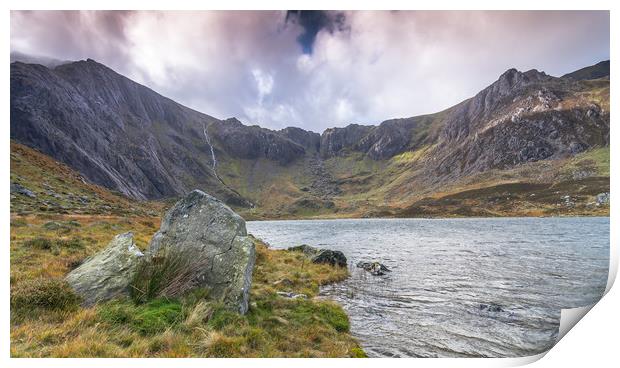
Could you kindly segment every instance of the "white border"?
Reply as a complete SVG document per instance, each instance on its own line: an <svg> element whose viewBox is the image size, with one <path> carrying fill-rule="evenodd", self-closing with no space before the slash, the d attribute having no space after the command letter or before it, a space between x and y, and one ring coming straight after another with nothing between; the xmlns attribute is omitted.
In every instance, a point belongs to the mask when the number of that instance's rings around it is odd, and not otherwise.
<svg viewBox="0 0 620 368"><path fill-rule="evenodd" d="M107 367L111 364L120 366L142 364L147 364L158 367L181 366L235 366L242 365L284 367L293 364L303 367L318 364L328 367L339 367L343 365L368 366L379 364L386 364L398 366L432 366L443 367L466 366L478 367L485 366L512 366L530 363L542 358L536 365L544 367L598 365L606 365L617 360L618 314L620 307L620 293L616 290L609 290L617 273L618 255L618 223L618 207L611 205L611 262L607 296L584 317L584 322L579 324L548 353L533 357L512 359L396 359L384 363L372 360L312 359L212 359L206 361L201 359L90 359L86 361L79 359L9 359L9 339L10 335L8 302L9 288L9 202L9 105L9 75L8 71L10 39L10 11L5 11L1 18L3 32L2 47L5 53L5 72L1 74L3 119L2 129L4 138L1 142L4 154L0 155L0 159L6 169L1 172L5 198L0 226L5 241L0 256L5 274L0 282L3 299L1 337L3 366L37 366L42 364L52 367L82 367L86 365L93 367ZM612 68L618 56L614 41L618 41L618 1L591 0L587 1L559 1L555 2L536 0L506 1L474 1L438 0L421 2L388 0L373 2L361 0L331 1L322 0L308 1L285 1L281 0L255 1L228 0L221 2L188 1L184 0L168 1L156 0L141 2L129 0L85 1L72 0L38 1L29 0L15 1L5 1L10 9L169 9L188 10L205 9L222 10L245 9L369 9L472 10L494 9L501 10L611 10L611 54ZM611 184L613 188L617 178L618 140L612 133L611 140ZM616 89L616 79L612 79L611 105L617 106Z"/></svg>

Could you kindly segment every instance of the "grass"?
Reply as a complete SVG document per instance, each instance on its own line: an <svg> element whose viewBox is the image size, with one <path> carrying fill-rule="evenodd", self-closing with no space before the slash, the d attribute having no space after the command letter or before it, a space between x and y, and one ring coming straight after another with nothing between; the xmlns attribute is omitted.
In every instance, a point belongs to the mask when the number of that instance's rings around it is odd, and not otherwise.
<svg viewBox="0 0 620 368"><path fill-rule="evenodd" d="M193 262L191 257L183 254L183 252L175 251L165 248L156 254L149 257L145 257L138 266L130 287L132 299L139 303L143 303L158 297L176 297L188 292L187 287L192 284L190 281L197 273L207 268L206 262Z"/></svg>
<svg viewBox="0 0 620 368"><path fill-rule="evenodd" d="M20 282L11 287L11 295L10 299L11 315L13 321L21 321L31 315L44 314L47 312L69 312L77 310L80 300L80 296L76 295L67 283L62 280L56 279L34 279Z"/></svg>
<svg viewBox="0 0 620 368"><path fill-rule="evenodd" d="M562 169L562 172L574 174L579 171L592 171L600 176L609 177L610 173L610 146L593 149L579 154L569 160Z"/></svg>
<svg viewBox="0 0 620 368"><path fill-rule="evenodd" d="M35 194L34 198L15 193L11 193L11 213L18 213L24 215L45 213L68 214L132 216L158 216L161 212L163 203L151 202L136 202L124 196L88 182L78 173L67 166L33 149L11 141L10 146L10 169L11 183L19 184L29 189Z"/></svg>
<svg viewBox="0 0 620 368"><path fill-rule="evenodd" d="M268 249L264 243L255 239L257 258L254 272L248 314L240 316L205 298L206 291L198 290L179 297L159 297L157 292L137 301L130 298L111 301L88 308L79 307L79 300L62 280L65 274L85 258L103 249L115 234L133 229L138 247L143 249L159 225L158 218L140 217L42 215L12 216L11 221L20 225L11 227L11 357L361 357L366 356L350 333L348 317L337 303L314 298L322 285L348 278L348 269L309 263L302 253ZM73 238L80 239L82 247L60 247L58 254L47 248L29 245L29 240L38 239L35 243L69 244ZM81 226L71 226L68 234L45 227L51 221L62 223L76 221ZM278 296L277 290L308 294L308 299L289 299Z"/></svg>
<svg viewBox="0 0 620 368"><path fill-rule="evenodd" d="M120 327L129 326L130 329L143 335L152 335L165 332L169 328L173 327L183 320L183 311L181 303L177 301L172 301L165 299L157 299L137 306L132 302L127 300L113 301L103 304L97 309L99 318L104 322L113 327Z"/></svg>

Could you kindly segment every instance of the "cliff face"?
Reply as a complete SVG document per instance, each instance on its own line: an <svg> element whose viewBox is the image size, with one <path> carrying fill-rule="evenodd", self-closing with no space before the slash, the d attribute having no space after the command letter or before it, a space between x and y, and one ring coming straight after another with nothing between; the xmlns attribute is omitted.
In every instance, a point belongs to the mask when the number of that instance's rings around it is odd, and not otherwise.
<svg viewBox="0 0 620 368"><path fill-rule="evenodd" d="M90 59L51 67L17 62L11 64L11 139L39 150L79 171L90 181L138 199L157 199L183 195L195 188L201 188L235 206L252 207L260 196L279 191L287 201L315 201L305 186L326 180L338 188L331 197L377 189L369 185L382 186L387 179L372 179L372 173L359 169L347 171L353 157L361 157L381 165L406 152L416 155L416 164L406 168L421 185L449 183L481 172L510 169L526 163L570 157L591 148L609 146L609 76L593 80L585 78L605 74L604 65L582 70L558 79L534 70L522 72L510 68L498 80L468 100L436 114L384 121L378 126L350 125L346 127L328 129L321 134L290 127L277 131L245 125L235 119L220 120L184 107ZM283 184L276 174L284 176L295 182ZM351 175L361 171L363 175L352 179ZM369 167L378 167L371 163L364 163Z"/></svg>
<svg viewBox="0 0 620 368"><path fill-rule="evenodd" d="M609 117L608 102L595 98L591 94L592 90L608 88L607 82L580 83L569 79L551 77L534 69L524 73L511 69L505 73L494 83L470 99L452 109L446 118L435 149L429 156L435 164L433 171L440 176L457 177L494 168L505 169L525 163L554 158L562 158L582 152L590 148L609 144Z"/></svg>
<svg viewBox="0 0 620 368"><path fill-rule="evenodd" d="M213 163L220 156L247 159L265 158L286 164L304 155L306 148L283 135L263 128L245 126L235 119L223 121L187 108L153 91L118 74L91 59L62 65L52 69L39 65L15 62L11 64L11 139L35 148L76 169L91 181L138 199L154 199L182 195L197 186L206 187L232 204L250 205L218 178Z"/></svg>

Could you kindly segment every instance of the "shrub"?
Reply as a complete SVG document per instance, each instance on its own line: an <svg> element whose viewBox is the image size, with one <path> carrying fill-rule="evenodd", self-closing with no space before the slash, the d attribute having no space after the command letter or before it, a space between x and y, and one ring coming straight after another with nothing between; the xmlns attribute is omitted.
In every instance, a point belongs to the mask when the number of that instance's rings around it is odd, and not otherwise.
<svg viewBox="0 0 620 368"><path fill-rule="evenodd" d="M58 222L52 221L51 221L44 224L43 225L44 228L48 230L58 230L62 228L64 226Z"/></svg>
<svg viewBox="0 0 620 368"><path fill-rule="evenodd" d="M37 237L35 238L29 239L24 242L24 246L43 250L48 250L52 249L53 245L53 243L50 239L42 237Z"/></svg>
<svg viewBox="0 0 620 368"><path fill-rule="evenodd" d="M12 227L24 227L28 225L28 223L23 219L13 219L15 220L11 220L10 225Z"/></svg>
<svg viewBox="0 0 620 368"><path fill-rule="evenodd" d="M82 249L85 247L83 243L81 238L77 237L73 237L69 239L60 239L56 240L56 244L57 246L62 248L77 249Z"/></svg>
<svg viewBox="0 0 620 368"><path fill-rule="evenodd" d="M10 303L12 311L19 314L40 309L59 311L68 311L77 309L80 302L80 298L71 288L67 283L62 280L54 279L36 279L21 282L11 288L11 292Z"/></svg>
<svg viewBox="0 0 620 368"><path fill-rule="evenodd" d="M83 249L84 245L81 238L75 237L68 239L59 239L53 240L43 237L38 237L29 239L24 242L24 246L36 249L45 250L53 250L59 254L60 248L79 249Z"/></svg>
<svg viewBox="0 0 620 368"><path fill-rule="evenodd" d="M366 358L368 357L364 351L359 347L353 347L355 348L351 349L350 356L354 358Z"/></svg>

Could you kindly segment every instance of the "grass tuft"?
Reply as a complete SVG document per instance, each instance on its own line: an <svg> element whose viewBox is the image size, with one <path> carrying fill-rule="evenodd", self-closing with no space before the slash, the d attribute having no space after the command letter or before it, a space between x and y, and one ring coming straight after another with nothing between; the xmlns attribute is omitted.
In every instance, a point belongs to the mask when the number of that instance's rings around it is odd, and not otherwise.
<svg viewBox="0 0 620 368"><path fill-rule="evenodd" d="M62 311L72 311L76 310L80 302L79 297L64 280L52 279L34 279L20 282L15 285L11 288L10 304L11 308L11 314L17 317L34 317L39 314L39 310Z"/></svg>
<svg viewBox="0 0 620 368"><path fill-rule="evenodd" d="M143 303L162 296L175 298L181 296L190 291L193 285L192 280L199 271L207 268L205 262L197 262L191 257L181 251L165 248L153 256L145 257L139 265L130 286L131 296L137 303Z"/></svg>

